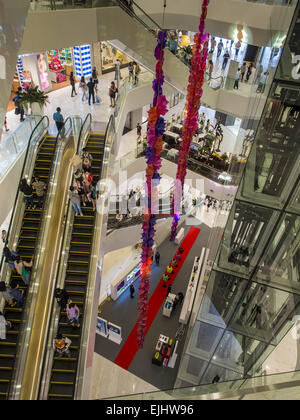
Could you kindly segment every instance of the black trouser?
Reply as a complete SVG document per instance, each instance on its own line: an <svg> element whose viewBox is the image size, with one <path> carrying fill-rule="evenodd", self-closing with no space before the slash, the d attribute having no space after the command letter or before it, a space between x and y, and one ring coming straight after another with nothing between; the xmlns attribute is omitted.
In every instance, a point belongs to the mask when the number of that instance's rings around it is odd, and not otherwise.
<svg viewBox="0 0 300 420"><path fill-rule="evenodd" d="M71 97L73 97L73 93L75 93L76 96L75 85L74 84L70 85L72 86Z"/></svg>
<svg viewBox="0 0 300 420"><path fill-rule="evenodd" d="M93 91L89 91L89 99L88 97L89 106L91 104L90 102L91 100L91 96L93 99L93 104L95 104L95 98L94 89Z"/></svg>
<svg viewBox="0 0 300 420"><path fill-rule="evenodd" d="M223 49L218 49L217 56L218 57L220 57L222 50Z"/></svg>
<svg viewBox="0 0 300 420"><path fill-rule="evenodd" d="M18 108L20 109L20 121L23 121L24 117L24 114L25 112L23 107Z"/></svg>
<svg viewBox="0 0 300 420"><path fill-rule="evenodd" d="M44 199L44 195L40 196L37 196L38 203L38 207L42 208L43 206Z"/></svg>
<svg viewBox="0 0 300 420"><path fill-rule="evenodd" d="M64 122L57 122L56 120L56 125L59 132L64 125Z"/></svg>
<svg viewBox="0 0 300 420"><path fill-rule="evenodd" d="M238 89L239 87L239 80L235 80L234 87L234 89Z"/></svg>
<svg viewBox="0 0 300 420"><path fill-rule="evenodd" d="M225 69L227 65L228 61L229 60L224 59L222 67L222 69Z"/></svg>

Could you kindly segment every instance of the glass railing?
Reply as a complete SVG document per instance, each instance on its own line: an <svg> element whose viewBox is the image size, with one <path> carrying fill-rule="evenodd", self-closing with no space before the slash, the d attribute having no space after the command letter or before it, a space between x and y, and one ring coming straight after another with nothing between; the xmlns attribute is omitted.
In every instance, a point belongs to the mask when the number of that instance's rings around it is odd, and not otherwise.
<svg viewBox="0 0 300 420"><path fill-rule="evenodd" d="M0 183L9 170L24 151L26 148L32 132L34 128L42 118L41 116L37 115L31 115L26 117L25 121L4 141L0 145Z"/></svg>
<svg viewBox="0 0 300 420"><path fill-rule="evenodd" d="M297 0L244 0L242 1L248 2L260 4L264 4L274 6L294 6Z"/></svg>
<svg viewBox="0 0 300 420"><path fill-rule="evenodd" d="M190 400L214 400L231 399L235 398L240 400L249 398L254 399L256 394L257 399L265 399L280 400L284 391L291 389L289 395L291 400L298 399L299 394L300 376L300 371L293 371L295 372L281 373L277 374L260 376L256 377L212 384L208 384L190 387L162 391L158 391L122 396L115 396L105 399L114 400ZM265 398L259 397L261 393L265 393ZM267 394L268 392L272 393L268 398Z"/></svg>
<svg viewBox="0 0 300 420"><path fill-rule="evenodd" d="M24 161L20 176L20 181L25 178L30 180L33 172L37 152L40 144L49 127L49 121L48 117L34 116L33 118L27 116L28 120L25 128L19 127L17 137L21 142L21 134L28 135L22 140L24 141L23 148L27 143L27 150L24 159ZM17 189L16 196L12 212L12 214L6 238L6 245L11 249L15 249L18 239L18 233L22 223L25 206L23 199L23 194ZM10 272L6 263L4 265L4 257L2 256L0 268L0 274L1 280L6 282L9 280ZM34 120L38 122L30 133L27 132ZM28 137L28 142L25 141ZM17 187L19 187L19 183Z"/></svg>
<svg viewBox="0 0 300 420"><path fill-rule="evenodd" d="M26 300L31 303L24 308L22 319L22 332L21 330L18 346L18 353L16 358L17 362L14 372L14 378L10 392L10 399L19 399L22 391L22 386L24 379L24 375L28 353L28 344L31 339L32 329L37 308L39 308L38 301L40 294L40 283L42 279L43 262L45 257L45 252L47 241L51 227L51 217L53 214L54 199L59 181L59 171L62 161L63 150L68 139L71 135L78 136L78 131L76 134L76 127L78 127L78 117L70 118L65 119L65 124L59 131L56 138L56 148L52 163L52 167L48 183L48 187L44 207L45 210L41 220L41 231L39 235L38 240L35 246L34 263L31 272L31 281ZM48 278L49 288L52 282ZM31 166L33 171L34 165L34 159ZM42 303L46 305L45 301Z"/></svg>

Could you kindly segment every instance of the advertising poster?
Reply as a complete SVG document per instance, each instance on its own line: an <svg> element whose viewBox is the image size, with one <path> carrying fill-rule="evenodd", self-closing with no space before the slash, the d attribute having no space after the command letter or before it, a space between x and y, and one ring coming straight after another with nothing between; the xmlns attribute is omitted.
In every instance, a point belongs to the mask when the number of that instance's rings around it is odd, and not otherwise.
<svg viewBox="0 0 300 420"><path fill-rule="evenodd" d="M50 87L49 77L48 70L47 62L47 58L45 53L42 53L37 55L37 59L39 72L39 75L41 83L42 90L45 91L49 89Z"/></svg>

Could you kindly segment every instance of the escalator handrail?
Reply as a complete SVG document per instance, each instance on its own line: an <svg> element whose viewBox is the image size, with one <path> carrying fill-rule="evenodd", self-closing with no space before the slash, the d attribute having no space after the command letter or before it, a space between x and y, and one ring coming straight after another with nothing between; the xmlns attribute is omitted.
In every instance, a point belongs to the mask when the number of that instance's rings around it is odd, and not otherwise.
<svg viewBox="0 0 300 420"><path fill-rule="evenodd" d="M151 32L153 33L153 29L148 26L139 16L135 14L135 12L125 5L122 1L118 0L112 0L114 1L128 14L136 19L145 27ZM163 31L163 30L158 23L153 20L142 8L133 1L132 0L132 5L134 6L141 11L142 15L146 16L147 18L148 19L153 22L157 29Z"/></svg>
<svg viewBox="0 0 300 420"><path fill-rule="evenodd" d="M77 149L76 153L79 154L80 146L82 140L81 138L83 131L83 129L88 119L91 121L89 121L89 125L91 128L92 121L92 117L91 113L88 113L83 123L82 124L79 135Z"/></svg>
<svg viewBox="0 0 300 420"><path fill-rule="evenodd" d="M48 122L44 131L49 128L49 120L48 116L43 116L36 126L33 129L29 139L24 159L23 166L21 172L21 174L18 185L18 189L16 195L13 208L8 230L7 229L7 233L4 246L7 246L10 232L12 227L12 224L14 220L14 217L16 210L18 199L20 193L19 186L24 176L25 166L26 168L26 163L30 148L32 140L37 129L40 125L44 119ZM4 260L4 256L2 256L1 260L0 269L0 273L1 273L3 265ZM44 136L44 133L41 137L41 140Z"/></svg>

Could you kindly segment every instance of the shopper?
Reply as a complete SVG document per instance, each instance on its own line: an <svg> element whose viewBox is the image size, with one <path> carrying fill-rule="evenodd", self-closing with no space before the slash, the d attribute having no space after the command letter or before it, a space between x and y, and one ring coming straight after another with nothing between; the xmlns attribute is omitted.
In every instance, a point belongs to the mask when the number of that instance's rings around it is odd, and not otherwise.
<svg viewBox="0 0 300 420"><path fill-rule="evenodd" d="M234 85L234 89L238 89L239 87L239 81L241 77L240 69L241 70L240 68L239 68L236 74L235 79Z"/></svg>
<svg viewBox="0 0 300 420"><path fill-rule="evenodd" d="M172 309L174 312L178 303L178 301L177 296L176 296L173 302Z"/></svg>
<svg viewBox="0 0 300 420"><path fill-rule="evenodd" d="M90 78L88 84L87 82L88 92L88 102L90 106L91 104L91 97L93 101L93 104L95 104L95 92L94 88L95 86L93 82L92 78Z"/></svg>
<svg viewBox="0 0 300 420"><path fill-rule="evenodd" d="M85 171L82 176L83 178L83 185L85 193L87 196L90 192L90 186L93 180L93 175L91 172Z"/></svg>
<svg viewBox="0 0 300 420"><path fill-rule="evenodd" d="M241 68L241 79L242 83L244 81L244 77L247 67L246 62L244 62Z"/></svg>
<svg viewBox="0 0 300 420"><path fill-rule="evenodd" d="M61 108L57 106L56 111L53 115L53 120L55 121L58 132L61 130L64 125L64 119L61 113Z"/></svg>
<svg viewBox="0 0 300 420"><path fill-rule="evenodd" d="M88 148L83 148L81 152L81 158L83 162L85 158L86 159L87 159L92 163L93 158L92 154L89 153L87 149Z"/></svg>
<svg viewBox="0 0 300 420"><path fill-rule="evenodd" d="M249 80L252 74L253 68L253 63L250 63L247 70L246 77L246 82L249 82Z"/></svg>
<svg viewBox="0 0 300 420"><path fill-rule="evenodd" d="M29 263L25 261L24 261L18 256L14 262L14 265L17 272L21 277L26 286L27 284L28 286L30 279L30 268L32 268L33 262L33 257Z"/></svg>
<svg viewBox="0 0 300 420"><path fill-rule="evenodd" d="M71 353L69 349L69 348L71 344L71 340L67 337L63 337L62 334L57 334L56 338L53 341L53 347L56 353L57 351L59 359L61 357L65 354L70 358L71 357Z"/></svg>
<svg viewBox="0 0 300 420"><path fill-rule="evenodd" d="M130 294L131 298L134 298L135 290L134 286L132 283L130 286Z"/></svg>
<svg viewBox="0 0 300 420"><path fill-rule="evenodd" d="M118 81L119 79L122 80L122 74L121 76L120 66L121 64L119 59L117 58L115 62L115 75L114 80Z"/></svg>
<svg viewBox="0 0 300 420"><path fill-rule="evenodd" d="M56 298L57 302L60 306L61 307L61 311L63 311L65 310L68 303L71 303L69 296L69 295L65 289L56 288L54 297Z"/></svg>
<svg viewBox="0 0 300 420"><path fill-rule="evenodd" d="M92 203L93 209L94 212L96 210L97 202L98 195L96 187L97 187L97 182L94 178L91 183L90 190L90 198Z"/></svg>
<svg viewBox="0 0 300 420"><path fill-rule="evenodd" d="M115 99L117 91L117 89L115 85L114 81L112 81L111 84L109 91L109 94L111 103L110 107L115 107L116 104Z"/></svg>
<svg viewBox="0 0 300 420"><path fill-rule="evenodd" d="M87 158L85 158L82 164L82 168L83 172L90 172L92 171L91 164L90 160Z"/></svg>
<svg viewBox="0 0 300 420"><path fill-rule="evenodd" d="M13 296L9 287L7 287L4 281L1 281L0 284L0 297L2 293L2 295L5 300L6 304L11 307L17 306L16 305L16 301L14 300L14 296Z"/></svg>
<svg viewBox="0 0 300 420"><path fill-rule="evenodd" d="M24 194L24 198L27 208L32 209L36 208L35 207L34 205L33 192L33 188L29 185L28 184L26 179L24 178L23 178L20 183L19 190Z"/></svg>
<svg viewBox="0 0 300 420"><path fill-rule="evenodd" d="M73 208L75 212L75 216L81 215L82 217L83 215L80 204L80 198L77 191L75 190L73 186L70 186L69 197L70 200L72 204Z"/></svg>
<svg viewBox="0 0 300 420"><path fill-rule="evenodd" d="M81 180L78 179L75 184L74 188L75 188L80 198L81 202L81 203L85 208L86 204L86 197L83 185Z"/></svg>
<svg viewBox="0 0 300 420"><path fill-rule="evenodd" d="M157 251L156 250L155 256L155 260L157 267L159 265L160 261L160 253Z"/></svg>
<svg viewBox="0 0 300 420"><path fill-rule="evenodd" d="M267 80L269 73L267 70L266 72L264 72L261 76L261 78L256 91L258 93L264 93L265 88Z"/></svg>
<svg viewBox="0 0 300 420"><path fill-rule="evenodd" d="M38 201L38 208L42 208L43 206L45 190L46 190L46 186L45 182L41 181L40 178L41 177L35 176L35 180L32 185L33 190L35 191Z"/></svg>
<svg viewBox="0 0 300 420"><path fill-rule="evenodd" d="M70 75L70 84L72 88L71 93L71 97L73 97L73 92L76 96L77 94L75 88L75 80L73 72L71 72Z"/></svg>
<svg viewBox="0 0 300 420"><path fill-rule="evenodd" d="M3 255L5 259L5 262L8 263L8 264L13 271L15 271L15 267L14 263L17 258L19 255L18 253L14 251L10 251L8 247L4 247L3 250Z"/></svg>
<svg viewBox="0 0 300 420"><path fill-rule="evenodd" d="M175 55L176 55L178 48L178 42L175 36L176 35L172 35L169 41L168 42L168 49Z"/></svg>
<svg viewBox="0 0 300 420"><path fill-rule="evenodd" d="M239 40L237 43L236 41L235 48L236 51L235 52L235 58L236 58L238 57L241 46L241 42Z"/></svg>
<svg viewBox="0 0 300 420"><path fill-rule="evenodd" d="M22 307L24 302L24 291L19 289L19 282L17 279L13 278L11 281L9 288L10 288L10 292L13 297L14 301L16 301L16 305L19 307Z"/></svg>
<svg viewBox="0 0 300 420"><path fill-rule="evenodd" d="M223 56L223 60L222 69L225 70L228 62L230 58L230 53L229 55L228 49Z"/></svg>
<svg viewBox="0 0 300 420"><path fill-rule="evenodd" d="M217 54L217 58L219 58L222 52L224 46L222 38L219 43L217 48L218 48Z"/></svg>
<svg viewBox="0 0 300 420"><path fill-rule="evenodd" d="M20 86L17 90L16 95L12 100L14 102L15 108L15 113L16 115L20 115L20 122L23 122L24 120L24 116L25 112L23 107L20 102L20 96L22 93L22 89Z"/></svg>
<svg viewBox="0 0 300 420"><path fill-rule="evenodd" d="M0 340L6 340L6 332L7 328L12 328L12 324L11 322L6 320L2 312L0 310Z"/></svg>
<svg viewBox="0 0 300 420"><path fill-rule="evenodd" d="M215 37L212 37L211 42L211 49L214 53L214 50L216 46L216 42Z"/></svg>
<svg viewBox="0 0 300 420"><path fill-rule="evenodd" d="M135 63L135 72L134 77L135 75L134 84L135 85L137 85L139 80L139 76L141 72L141 69L138 63Z"/></svg>
<svg viewBox="0 0 300 420"><path fill-rule="evenodd" d="M137 139L140 139L142 131L142 128L140 123L138 123L137 126L137 137L138 135Z"/></svg>
<svg viewBox="0 0 300 420"><path fill-rule="evenodd" d="M259 83L261 76L264 71L264 68L262 64L260 63L258 66L257 73L256 71L255 82L253 83L257 84Z"/></svg>
<svg viewBox="0 0 300 420"><path fill-rule="evenodd" d="M96 92L98 89L98 84L99 82L98 77L98 73L95 66L93 67L92 76L92 80L94 84L94 85Z"/></svg>
<svg viewBox="0 0 300 420"><path fill-rule="evenodd" d="M80 327L80 323L79 319L80 313L79 308L73 303L68 303L66 309L67 317L72 327L76 327L78 328Z"/></svg>
<svg viewBox="0 0 300 420"><path fill-rule="evenodd" d="M83 101L87 100L87 92L88 88L86 83L85 80L84 76L82 76L80 81L80 85L79 86L82 92L82 101L85 102Z"/></svg>
<svg viewBox="0 0 300 420"><path fill-rule="evenodd" d="M128 66L129 78L129 82L133 82L134 80L134 67L133 62L130 62Z"/></svg>

